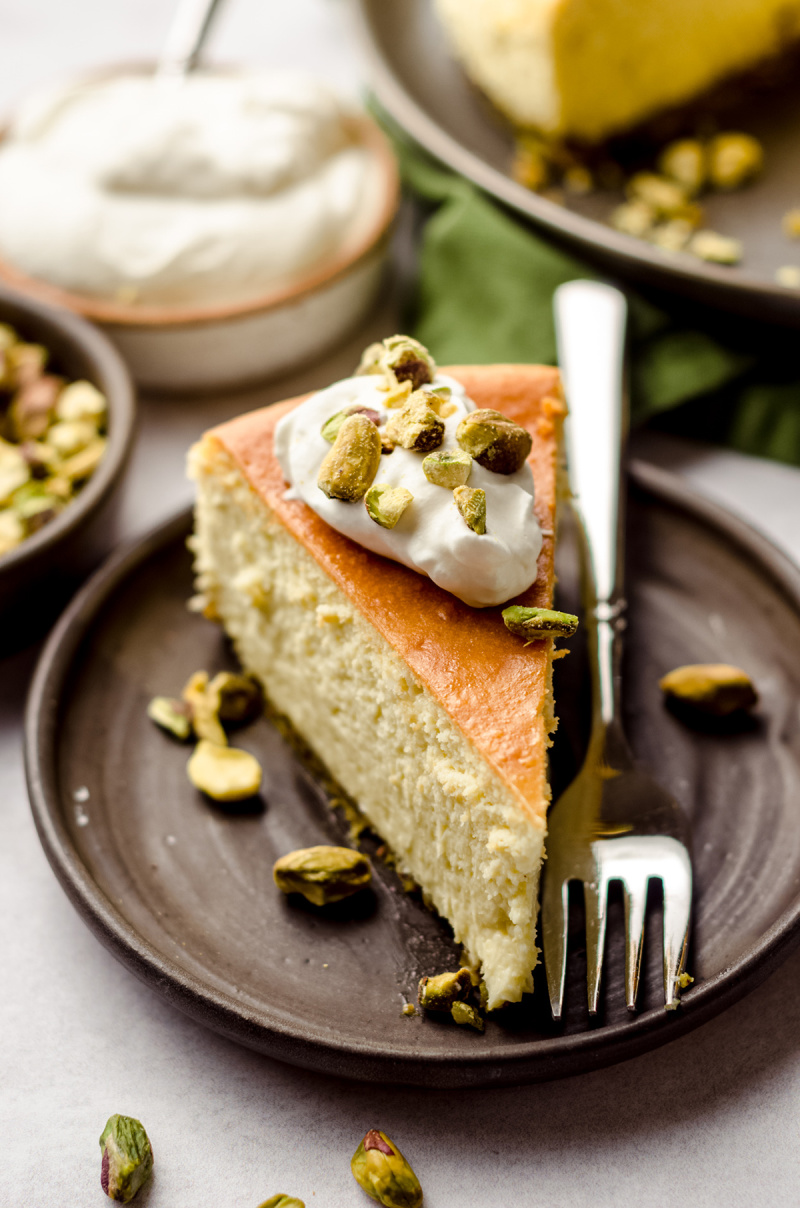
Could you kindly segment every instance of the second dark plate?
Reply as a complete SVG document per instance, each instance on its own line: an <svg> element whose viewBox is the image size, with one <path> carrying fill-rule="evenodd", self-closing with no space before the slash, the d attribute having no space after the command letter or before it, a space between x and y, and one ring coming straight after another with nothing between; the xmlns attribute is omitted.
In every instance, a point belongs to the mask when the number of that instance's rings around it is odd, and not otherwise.
<svg viewBox="0 0 800 1208"><path fill-rule="evenodd" d="M220 810L191 789L184 772L189 750L156 730L144 714L150 696L177 692L192 671L234 665L220 629L185 609L193 584L185 542L191 517L182 515L107 563L69 607L46 646L33 683L27 715L26 760L33 812L46 853L69 898L102 942L135 974L180 1009L221 1033L274 1057L342 1076L434 1086L499 1085L576 1073L636 1055L701 1024L757 984L800 939L800 573L761 536L688 491L676 478L640 464L632 474L628 567L630 614L623 693L632 748L693 818L696 895L690 969L696 979L677 1012L663 1011L657 902L650 915L640 1013L630 1018L624 1004L620 902L611 912L601 1015L590 1022L585 1006L585 957L579 913L574 914L564 1026L552 1025L541 968L534 998L498 1014L483 1034L400 1013L422 974L453 966L457 951L446 926L402 889L394 872L376 859L376 890L324 915L289 903L274 889L270 868L279 854L312 843L346 841L347 825L330 807L323 780L266 719L239 733L236 742L257 754L265 769L264 797L247 811ZM689 730L662 707L657 678L676 664L728 660L744 666L758 685L762 701L751 726L731 735ZM580 743L579 651L566 658L556 690L562 725L555 775L567 775L571 742Z"/></svg>

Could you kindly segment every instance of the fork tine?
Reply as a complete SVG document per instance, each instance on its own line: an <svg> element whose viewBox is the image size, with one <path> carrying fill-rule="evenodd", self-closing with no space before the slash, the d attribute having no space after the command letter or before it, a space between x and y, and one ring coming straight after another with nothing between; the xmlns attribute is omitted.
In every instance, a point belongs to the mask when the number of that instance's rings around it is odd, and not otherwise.
<svg viewBox="0 0 800 1208"><path fill-rule="evenodd" d="M648 881L647 873L634 879L628 871L623 884L625 911L626 941L625 972L627 1008L631 1011L635 1011L640 977Z"/></svg>
<svg viewBox="0 0 800 1208"><path fill-rule="evenodd" d="M606 923L606 907L608 887L608 880L598 872L596 882L584 882L584 896L586 921L585 925L586 937L588 1006L589 1013L593 1015L597 1013L598 1000L604 954Z"/></svg>
<svg viewBox="0 0 800 1208"><path fill-rule="evenodd" d="M566 974L569 882L558 881L554 868L545 872L541 915L543 952L552 1016L556 1022L561 1019Z"/></svg>
<svg viewBox="0 0 800 1208"><path fill-rule="evenodd" d="M670 1011L678 1006L680 999L680 988L678 981L683 969L687 949L692 897L692 868L687 850L679 841L672 840L673 849L668 868L664 869L663 882L664 982L665 1008Z"/></svg>

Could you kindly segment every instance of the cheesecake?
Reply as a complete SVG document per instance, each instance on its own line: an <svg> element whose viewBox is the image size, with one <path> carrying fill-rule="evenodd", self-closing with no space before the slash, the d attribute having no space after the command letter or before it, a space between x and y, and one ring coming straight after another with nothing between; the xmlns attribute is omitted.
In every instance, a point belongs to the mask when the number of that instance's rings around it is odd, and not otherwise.
<svg viewBox="0 0 800 1208"><path fill-rule="evenodd" d="M800 0L653 0L636 3L597 3L592 0L435 0L436 8L452 44L470 77L516 125L535 128L554 138L596 143L636 126L662 111L686 104L725 79L748 70L777 55L800 38Z"/></svg>
<svg viewBox="0 0 800 1208"><path fill-rule="evenodd" d="M505 626L502 614L505 603L549 609L554 588L554 538L561 424L565 412L558 371L541 365L453 366L437 373L426 396L438 419L420 418L419 391L401 380L398 398L378 376L358 375L324 391L243 415L206 433L189 455L197 492L194 547L199 605L224 626L244 667L259 679L272 706L287 717L392 851L398 871L418 884L426 903L444 918L484 980L491 1009L531 991L536 954L537 895L549 800L547 751L555 724L552 693L553 638L524 643ZM342 446L345 432L369 445L375 487L359 500L337 499L326 458ZM521 461L486 469L487 456L465 454L452 433L465 442L488 414L524 435ZM388 404L382 419L375 410L378 386ZM481 495L483 529L470 506Z"/></svg>

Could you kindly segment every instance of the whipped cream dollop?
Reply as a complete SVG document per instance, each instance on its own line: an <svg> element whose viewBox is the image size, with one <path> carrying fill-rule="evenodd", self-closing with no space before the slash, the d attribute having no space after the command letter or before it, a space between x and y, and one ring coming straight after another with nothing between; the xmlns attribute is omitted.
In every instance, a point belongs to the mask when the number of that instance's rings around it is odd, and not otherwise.
<svg viewBox="0 0 800 1208"><path fill-rule="evenodd" d="M430 483L421 468L425 454L399 447L382 456L374 483L406 488L414 497L394 529L385 529L370 518L363 500L354 503L328 498L316 483L321 463L332 446L321 434L322 425L337 412L352 406L365 407L380 414L381 428L389 414L379 374L348 378L314 394L279 421L275 433L275 451L289 487L287 498L301 499L330 526L365 547L426 575L435 583L474 608L499 605L521 593L535 581L543 537L534 512L534 480L527 461L515 474L501 475L473 462L467 486L484 490L486 497L486 532L480 535L469 528L457 508L452 490ZM443 419L445 430L440 452L457 449L456 428L475 405L457 381L439 373L430 387L449 386L454 412Z"/></svg>
<svg viewBox="0 0 800 1208"><path fill-rule="evenodd" d="M0 146L0 255L28 274L75 292L131 303L190 304L241 302L293 280L346 250L379 212L381 175L375 155L355 140L350 113L325 84L299 72L192 74L180 80L133 74L56 90L33 98L22 107Z"/></svg>

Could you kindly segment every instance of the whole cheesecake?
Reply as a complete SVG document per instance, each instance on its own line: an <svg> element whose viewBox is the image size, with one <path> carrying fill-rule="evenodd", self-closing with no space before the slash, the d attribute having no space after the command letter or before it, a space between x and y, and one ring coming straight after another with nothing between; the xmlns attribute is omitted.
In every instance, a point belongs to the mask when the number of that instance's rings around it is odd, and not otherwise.
<svg viewBox="0 0 800 1208"><path fill-rule="evenodd" d="M413 878L482 971L490 1009L530 991L536 960L537 894L549 797L546 753L555 724L551 686L553 639L524 643L504 625L501 606L474 607L435 583L429 575L368 548L336 529L288 486L275 438L306 401L295 399L240 417L207 433L191 452L190 471L197 484L195 552L198 589L207 613L221 619L245 668L259 678L273 706L286 715L390 847L401 873ZM534 520L542 542L529 587L515 595L513 603L546 609L552 602L554 535L561 422L565 411L557 370L539 365L454 366L442 372L478 408L499 412L529 433ZM489 513L483 542L491 543L492 494L487 488ZM445 490L442 497L456 524L463 523ZM364 512L363 501L339 507L346 518L348 507ZM399 450L380 464L400 464Z"/></svg>
<svg viewBox="0 0 800 1208"><path fill-rule="evenodd" d="M740 73L776 55L800 37L800 0L641 0L637 3L622 3L618 0L436 0L436 7L454 47L470 76L515 123L536 128L554 137L595 143L636 125L663 110L684 104L727 77Z"/></svg>

